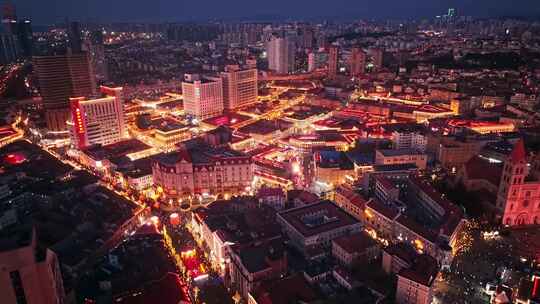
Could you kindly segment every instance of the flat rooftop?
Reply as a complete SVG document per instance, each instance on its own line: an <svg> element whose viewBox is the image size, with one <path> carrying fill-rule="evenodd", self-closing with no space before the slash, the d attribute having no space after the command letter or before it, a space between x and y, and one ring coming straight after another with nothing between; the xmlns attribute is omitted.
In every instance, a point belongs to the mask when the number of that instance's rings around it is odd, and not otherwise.
<svg viewBox="0 0 540 304"><path fill-rule="evenodd" d="M210 125L218 127L219 126L233 126L237 124L239 124L251 119L252 118L248 116L235 113L226 113L215 117L204 120L203 122Z"/></svg>
<svg viewBox="0 0 540 304"><path fill-rule="evenodd" d="M329 201L321 201L321 202L302 207L292 209L279 213L278 216L282 218L305 237L308 237L336 229L353 225L360 223L351 216L331 202Z"/></svg>
<svg viewBox="0 0 540 304"><path fill-rule="evenodd" d="M422 153L414 149L381 149L376 151L380 152L383 156L388 157L396 156L409 155L420 155L424 153Z"/></svg>
<svg viewBox="0 0 540 304"><path fill-rule="evenodd" d="M103 146L99 145L93 146L88 148L84 150L84 153L96 160L115 158L128 155L129 154L143 151L151 148L151 147L136 139L129 139L112 144Z"/></svg>
<svg viewBox="0 0 540 304"><path fill-rule="evenodd" d="M187 127L187 126L173 119L169 118L157 118L159 119L152 120L151 123L154 128L159 131L164 132L169 132L183 129Z"/></svg>
<svg viewBox="0 0 540 304"><path fill-rule="evenodd" d="M251 134L266 135L276 131L280 131L280 127L277 121L261 120L255 122L241 128L238 131L242 133Z"/></svg>

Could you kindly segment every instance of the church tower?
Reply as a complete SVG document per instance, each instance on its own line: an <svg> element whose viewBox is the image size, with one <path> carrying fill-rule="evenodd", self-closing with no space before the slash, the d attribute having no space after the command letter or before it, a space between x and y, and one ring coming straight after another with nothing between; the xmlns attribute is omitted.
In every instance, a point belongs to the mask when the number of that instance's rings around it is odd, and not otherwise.
<svg viewBox="0 0 540 304"><path fill-rule="evenodd" d="M514 147L510 155L505 162L503 170L497 198L497 208L504 213L502 223L506 225L515 225L526 224L527 217L521 214L523 209L520 203L521 189L528 173L526 152L523 140L520 140Z"/></svg>

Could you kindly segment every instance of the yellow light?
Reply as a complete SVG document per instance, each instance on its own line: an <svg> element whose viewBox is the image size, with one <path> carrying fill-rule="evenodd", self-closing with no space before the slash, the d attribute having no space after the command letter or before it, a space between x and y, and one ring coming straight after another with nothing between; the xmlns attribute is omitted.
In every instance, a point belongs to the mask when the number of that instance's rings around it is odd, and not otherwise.
<svg viewBox="0 0 540 304"><path fill-rule="evenodd" d="M424 245L422 241L417 239L414 242L416 249L420 251L423 251L424 247Z"/></svg>
<svg viewBox="0 0 540 304"><path fill-rule="evenodd" d="M365 213L368 218L373 218L373 215L367 208L364 213Z"/></svg>
<svg viewBox="0 0 540 304"><path fill-rule="evenodd" d="M292 170L294 174L299 174L300 172L300 165L297 163L293 163L292 166Z"/></svg>

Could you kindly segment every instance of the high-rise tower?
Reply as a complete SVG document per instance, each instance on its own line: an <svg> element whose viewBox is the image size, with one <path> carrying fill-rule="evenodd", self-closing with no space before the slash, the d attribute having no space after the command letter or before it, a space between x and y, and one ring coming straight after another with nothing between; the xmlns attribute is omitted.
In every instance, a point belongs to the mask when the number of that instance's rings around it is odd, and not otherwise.
<svg viewBox="0 0 540 304"><path fill-rule="evenodd" d="M277 73L281 74L285 74L294 72L295 62L295 44L293 40L289 38L284 38L272 37L272 39L268 42L266 47L269 65L269 69Z"/></svg>
<svg viewBox="0 0 540 304"><path fill-rule="evenodd" d="M328 56L328 78L332 79L336 77L337 76L338 62L338 48L334 46L330 46L328 50L329 55Z"/></svg>
<svg viewBox="0 0 540 304"><path fill-rule="evenodd" d="M67 131L66 122L69 117L69 99L72 97L89 97L95 95L95 79L90 67L89 60L87 53L83 52L78 54L59 55L51 56L37 56L33 57L34 69L37 75L48 129L51 131Z"/></svg>
<svg viewBox="0 0 540 304"><path fill-rule="evenodd" d="M366 60L366 56L364 52L358 47L353 47L351 52L351 56L349 61L349 65L350 75L354 77L358 76L363 74L365 70Z"/></svg>

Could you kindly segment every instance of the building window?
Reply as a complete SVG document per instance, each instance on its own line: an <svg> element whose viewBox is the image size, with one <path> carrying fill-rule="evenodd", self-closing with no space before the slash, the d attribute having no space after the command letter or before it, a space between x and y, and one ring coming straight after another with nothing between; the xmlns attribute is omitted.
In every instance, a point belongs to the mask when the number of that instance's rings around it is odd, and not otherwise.
<svg viewBox="0 0 540 304"><path fill-rule="evenodd" d="M25 304L27 303L25 295L24 289L20 275L19 271L15 271L11 271L10 273L10 277L12 285L16 298L16 303L19 304Z"/></svg>

